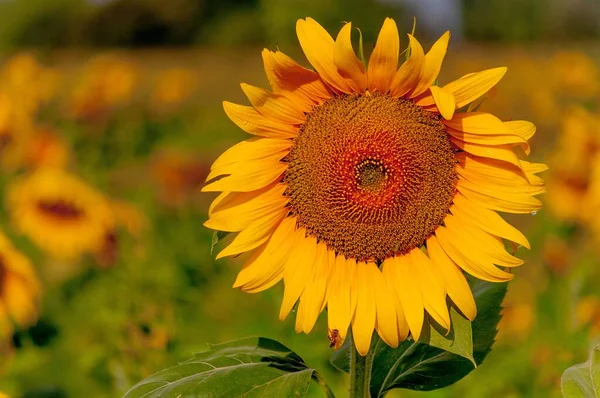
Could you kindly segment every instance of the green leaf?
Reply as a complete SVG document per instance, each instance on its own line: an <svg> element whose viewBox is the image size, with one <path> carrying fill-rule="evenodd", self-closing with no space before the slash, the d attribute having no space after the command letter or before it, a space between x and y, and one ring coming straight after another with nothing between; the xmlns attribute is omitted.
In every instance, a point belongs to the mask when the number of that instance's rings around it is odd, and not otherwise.
<svg viewBox="0 0 600 398"><path fill-rule="evenodd" d="M450 310L451 328L448 332L442 329L435 323L429 322L430 327L424 329L420 337L419 342L427 344L455 354L467 359L472 362L475 368L477 365L473 356L473 337L472 333L471 322L461 315L452 307Z"/></svg>
<svg viewBox="0 0 600 398"><path fill-rule="evenodd" d="M277 341L261 337L254 337L209 346L211 350L196 354L193 358L170 368L165 369L151 376L134 386L125 394L124 398L151 398L156 397L167 398L204 396L229 398L240 397L250 398L267 396L302 397L306 395L311 379L319 381L315 370L308 367L298 355Z"/></svg>
<svg viewBox="0 0 600 398"><path fill-rule="evenodd" d="M561 389L564 398L600 398L600 344L594 347L591 352L588 360L584 363L573 366L567 369L563 374L561 380Z"/></svg>
<svg viewBox="0 0 600 398"><path fill-rule="evenodd" d="M430 335L417 342L406 340L395 349L388 346L375 335L372 337L376 340L372 347L375 352L370 391L373 397L383 397L390 389L401 388L424 391L439 389L457 382L473 370L475 365L480 365L490 351L495 339L502 301L506 293L507 283L492 283L470 278L469 282L478 308L478 314L473 322L457 320L458 313L453 313L452 322L459 322L454 325L453 334L459 338L451 342L435 328L430 327L423 330ZM342 348L335 352L331 360L332 365L348 373L350 349L349 342L345 342ZM470 330L472 335L472 352L466 339ZM471 328L466 328L464 323L471 323ZM430 345L423 341L429 341Z"/></svg>
<svg viewBox="0 0 600 398"><path fill-rule="evenodd" d="M218 231L214 231L212 237L210 252L211 256L213 253L214 249L218 243L222 240L228 235L230 234L230 232Z"/></svg>

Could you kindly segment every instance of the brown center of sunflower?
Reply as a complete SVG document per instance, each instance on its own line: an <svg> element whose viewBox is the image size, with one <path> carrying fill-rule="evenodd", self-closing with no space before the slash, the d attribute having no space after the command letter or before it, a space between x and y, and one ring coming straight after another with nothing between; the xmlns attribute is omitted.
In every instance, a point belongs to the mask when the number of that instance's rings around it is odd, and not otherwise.
<svg viewBox="0 0 600 398"><path fill-rule="evenodd" d="M299 226L338 253L361 261L372 260L380 262L393 255L405 253L421 245L443 221L454 198L457 176L455 169L456 160L443 124L435 114L425 111L410 101L377 94L339 96L330 99L313 109L302 126L289 155L284 159L289 165L284 177L287 188L290 212L297 217Z"/></svg>
<svg viewBox="0 0 600 398"><path fill-rule="evenodd" d="M387 176L385 167L382 161L370 159L366 159L355 166L355 176L357 187L362 190L371 191L378 191L384 187Z"/></svg>
<svg viewBox="0 0 600 398"><path fill-rule="evenodd" d="M78 219L82 217L84 213L82 209L79 208L72 203L60 199L58 200L40 200L38 203L38 209L44 214L48 216L53 217L62 221L69 221Z"/></svg>

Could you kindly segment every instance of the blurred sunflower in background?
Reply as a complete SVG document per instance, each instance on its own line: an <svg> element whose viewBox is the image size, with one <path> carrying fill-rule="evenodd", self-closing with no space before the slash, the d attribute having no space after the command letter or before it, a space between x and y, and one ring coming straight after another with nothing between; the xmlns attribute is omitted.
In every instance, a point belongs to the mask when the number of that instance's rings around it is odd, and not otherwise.
<svg viewBox="0 0 600 398"><path fill-rule="evenodd" d="M2 67L0 71L0 150L2 154L0 165L4 170L14 170L26 162L28 147L36 130L35 120L44 104L50 100L55 93L60 77L57 71L40 65L34 56L27 53L12 56Z"/></svg>
<svg viewBox="0 0 600 398"><path fill-rule="evenodd" d="M9 212L14 224L19 231L28 237L44 251L56 258L72 258L87 252L99 251L104 241L107 230L114 228L115 222L109 201L105 196L78 178L65 171L57 169L42 168L30 174L15 180L9 187L7 193L7 203Z"/></svg>
<svg viewBox="0 0 600 398"><path fill-rule="evenodd" d="M24 150L24 164L28 169L33 170L44 167L49 168L63 169L68 165L70 158L70 153L69 146L65 139L53 128L46 126L38 126L35 130L31 137L28 141Z"/></svg>
<svg viewBox="0 0 600 398"><path fill-rule="evenodd" d="M38 303L41 293L41 287L34 270L28 258L13 248L10 242L0 230L0 341L10 339L14 330L14 325L23 328L30 326L36 321L38 314Z"/></svg>
<svg viewBox="0 0 600 398"><path fill-rule="evenodd" d="M79 80L67 101L67 113L72 118L88 122L96 122L103 121L111 111L125 105L131 100L138 83L139 72L135 64L127 58L114 54L105 54L96 57L87 64Z"/></svg>
<svg viewBox="0 0 600 398"><path fill-rule="evenodd" d="M155 112L160 114L172 112L188 100L193 94L197 84L197 79L196 75L192 70L184 68L170 68L160 72L156 79L151 92L149 101L151 109Z"/></svg>
<svg viewBox="0 0 600 398"><path fill-rule="evenodd" d="M528 240L494 211L525 214L537 211L542 205L534 196L545 192L543 181L534 174L545 170L547 166L520 160L512 150L517 146L529 155L528 139L536 132L534 124L524 121L503 122L489 113L466 112L468 105L490 90L505 75L506 67L470 74L442 87L436 84L450 37L447 31L426 54L416 38L408 34L407 58L398 69L400 42L395 21L386 18L367 66L356 56L351 43L352 24L346 23L335 40L312 18L298 20L296 30L301 47L315 71L304 68L280 51L263 50L262 57L272 91L241 84L252 106L224 103L225 112L241 129L255 136L228 149L213 163L204 191L221 193L210 206L207 227L237 234L216 258L247 253L247 259L234 285L248 292L260 292L284 280L285 290L279 318L284 320L297 302L296 331L310 333L322 309L328 308L328 329L337 331L339 348L351 325L357 352L366 355L374 329L388 345L395 347L410 334L418 340L426 312L445 329L451 328L447 296L469 320L476 316L475 302L462 270L478 278L494 282L508 281L514 276L506 270L524 262L505 251L503 238L529 248Z"/></svg>
<svg viewBox="0 0 600 398"><path fill-rule="evenodd" d="M568 222L581 222L588 218L594 218L592 214L584 214L597 207L593 191L599 188L591 189L591 185L595 185L596 178L595 163L600 155L600 117L580 105L573 105L566 110L561 122L561 133L558 138L554 152L550 160L552 167L552 172L548 180L548 204L555 216L560 220ZM582 202L587 202L588 206L582 206Z"/></svg>

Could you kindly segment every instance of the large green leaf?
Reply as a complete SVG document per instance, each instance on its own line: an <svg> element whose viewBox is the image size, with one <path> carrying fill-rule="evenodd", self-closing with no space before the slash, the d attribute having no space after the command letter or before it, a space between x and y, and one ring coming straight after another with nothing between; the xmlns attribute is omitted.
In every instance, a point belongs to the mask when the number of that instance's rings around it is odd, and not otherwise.
<svg viewBox="0 0 600 398"><path fill-rule="evenodd" d="M455 323L453 329L446 337L430 324L424 330L424 337L418 342L407 340L394 349L388 346L374 335L375 343L371 346L374 353L374 359L370 390L373 397L382 397L389 389L400 388L425 391L437 389L453 384L463 378L475 368L474 364L480 365L490 351L495 339L500 316L501 304L506 292L507 283L492 283L473 279L469 281L477 304L478 314L472 323L465 320L457 320L458 313L453 312L452 319ZM331 362L334 366L346 372L349 371L350 342L348 341L333 356ZM470 333L472 337L472 344L468 341Z"/></svg>
<svg viewBox="0 0 600 398"><path fill-rule="evenodd" d="M600 345L596 345L591 352L588 360L584 363L573 366L569 368L563 373L561 381L561 387L562 393L565 398L600 398Z"/></svg>
<svg viewBox="0 0 600 398"><path fill-rule="evenodd" d="M254 397L272 396L277 397L302 397L306 395L311 379L316 379L316 371L308 367L300 357L279 342L266 338L259 337L242 339L221 344L211 345L209 351L196 354L193 358L173 367L162 370L137 384L126 393L124 398L150 398L157 397L166 398L208 396L215 398Z"/></svg>

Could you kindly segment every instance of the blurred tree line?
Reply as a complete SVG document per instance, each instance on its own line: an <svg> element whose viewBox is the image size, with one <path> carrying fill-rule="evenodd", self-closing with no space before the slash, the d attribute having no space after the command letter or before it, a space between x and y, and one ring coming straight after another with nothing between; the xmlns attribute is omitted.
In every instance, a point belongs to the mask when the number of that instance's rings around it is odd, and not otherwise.
<svg viewBox="0 0 600 398"><path fill-rule="evenodd" d="M284 43L294 39L294 22L298 18L310 15L334 31L338 29L341 21L352 20L356 26L378 26L365 33L367 40L372 40L384 15L399 17L404 14L408 20L410 11L403 12L403 6L409 0L164 0L0 0L0 49L27 47L109 47L172 46L196 44L223 45L264 44ZM463 30L466 38L472 40L507 41L575 39L600 37L600 0L462 0Z"/></svg>

